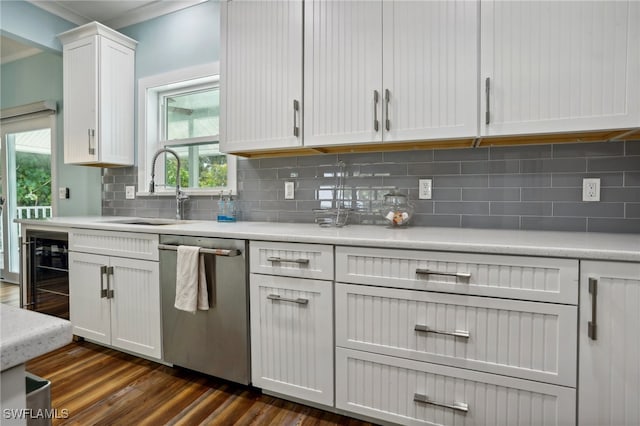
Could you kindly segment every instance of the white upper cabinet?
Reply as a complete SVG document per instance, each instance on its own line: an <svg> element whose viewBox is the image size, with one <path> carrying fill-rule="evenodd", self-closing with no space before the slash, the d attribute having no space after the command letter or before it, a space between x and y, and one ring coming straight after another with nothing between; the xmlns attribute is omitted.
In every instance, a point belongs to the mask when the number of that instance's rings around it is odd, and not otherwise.
<svg viewBox="0 0 640 426"><path fill-rule="evenodd" d="M632 0L620 1L490 1L482 1L481 24L481 118L480 122L481 136L582 131L636 127L640 126L640 17L640 3Z"/></svg>
<svg viewBox="0 0 640 426"><path fill-rule="evenodd" d="M225 152L236 152L297 147L302 144L302 25L303 15L302 0L263 1L247 0L222 1L221 38L222 59L221 80L220 140L221 150Z"/></svg>
<svg viewBox="0 0 640 426"><path fill-rule="evenodd" d="M473 137L477 134L477 101L476 94L478 51L478 2L460 1L330 1L313 0L305 2L305 84L304 145L309 146L338 145L359 143Z"/></svg>
<svg viewBox="0 0 640 426"><path fill-rule="evenodd" d="M96 22L93 22L58 35L63 45L64 147L64 163L106 167L134 165L134 99L135 41Z"/></svg>
<svg viewBox="0 0 640 426"><path fill-rule="evenodd" d="M478 41L479 3L475 1L383 1L383 75L382 110L384 115L381 122L385 141L396 141L474 137L477 133L478 102L476 96L478 68Z"/></svg>
<svg viewBox="0 0 640 426"><path fill-rule="evenodd" d="M333 1L313 0L305 2L305 92L304 139L305 146L315 146L372 142L382 140L381 114L382 88L382 1Z"/></svg>

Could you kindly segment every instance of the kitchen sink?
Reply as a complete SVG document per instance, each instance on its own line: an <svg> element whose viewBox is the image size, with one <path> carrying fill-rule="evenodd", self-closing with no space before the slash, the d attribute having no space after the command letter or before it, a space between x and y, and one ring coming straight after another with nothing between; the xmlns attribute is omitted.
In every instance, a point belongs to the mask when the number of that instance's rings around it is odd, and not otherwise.
<svg viewBox="0 0 640 426"><path fill-rule="evenodd" d="M172 225L184 223L189 222L185 220L170 219L158 218L128 218L126 219L122 219L106 221L106 223L114 223L123 224L138 225L155 226Z"/></svg>

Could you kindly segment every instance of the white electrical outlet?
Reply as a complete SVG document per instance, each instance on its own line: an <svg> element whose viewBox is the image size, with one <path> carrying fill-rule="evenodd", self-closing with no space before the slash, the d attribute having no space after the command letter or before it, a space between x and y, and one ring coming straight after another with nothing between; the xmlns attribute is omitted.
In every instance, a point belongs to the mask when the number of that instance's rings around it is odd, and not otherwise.
<svg viewBox="0 0 640 426"><path fill-rule="evenodd" d="M600 201L600 178L583 178L583 201Z"/></svg>
<svg viewBox="0 0 640 426"><path fill-rule="evenodd" d="M419 179L419 199L431 199L432 197L432 179Z"/></svg>
<svg viewBox="0 0 640 426"><path fill-rule="evenodd" d="M285 191L284 198L287 200L293 200L294 198L294 182L288 181L286 182L285 183Z"/></svg>
<svg viewBox="0 0 640 426"><path fill-rule="evenodd" d="M59 199L65 199L69 198L69 191L67 187L59 187Z"/></svg>
<svg viewBox="0 0 640 426"><path fill-rule="evenodd" d="M135 199L135 186L125 186L125 198L128 199Z"/></svg>

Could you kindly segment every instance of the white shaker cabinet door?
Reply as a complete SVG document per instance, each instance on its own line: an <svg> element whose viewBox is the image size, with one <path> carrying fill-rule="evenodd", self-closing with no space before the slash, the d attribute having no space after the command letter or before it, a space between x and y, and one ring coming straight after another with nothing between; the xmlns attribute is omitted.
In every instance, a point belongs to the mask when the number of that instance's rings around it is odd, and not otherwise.
<svg viewBox="0 0 640 426"><path fill-rule="evenodd" d="M382 125L385 142L466 137L474 138L477 134L478 104L477 95L479 2L466 0L458 1L396 1L383 1L383 110Z"/></svg>
<svg viewBox="0 0 640 426"><path fill-rule="evenodd" d="M579 341L580 340L579 354L578 425L598 425L635 426L640 424L640 320L640 263L632 263L581 261Z"/></svg>
<svg viewBox="0 0 640 426"><path fill-rule="evenodd" d="M111 344L110 301L107 297L107 274L106 269L109 264L109 257L93 254L69 252L69 270L70 318L74 335L87 338L107 345Z"/></svg>
<svg viewBox="0 0 640 426"><path fill-rule="evenodd" d="M304 146L316 146L377 142L382 140L382 1L335 1L313 0L305 2L304 70L305 100L304 127Z"/></svg>
<svg viewBox="0 0 640 426"><path fill-rule="evenodd" d="M632 0L616 1L507 1L491 0L482 2L481 15L481 111L480 130L481 136L579 131L636 127L640 124L640 16L640 2Z"/></svg>
<svg viewBox="0 0 640 426"><path fill-rule="evenodd" d="M302 23L303 17L302 0L270 1L236 0L222 2L221 37L222 60L221 79L220 139L222 152L237 152L301 146L302 141L302 46L303 42Z"/></svg>

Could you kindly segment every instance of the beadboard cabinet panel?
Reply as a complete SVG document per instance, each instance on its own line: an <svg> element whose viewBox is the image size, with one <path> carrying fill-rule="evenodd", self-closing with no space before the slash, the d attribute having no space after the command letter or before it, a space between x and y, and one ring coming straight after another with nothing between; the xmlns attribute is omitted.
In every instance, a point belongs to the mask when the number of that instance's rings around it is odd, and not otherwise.
<svg viewBox="0 0 640 426"><path fill-rule="evenodd" d="M328 245L293 243L251 241L250 246L250 272L271 275L276 275L327 280L333 280L333 246Z"/></svg>
<svg viewBox="0 0 640 426"><path fill-rule="evenodd" d="M575 389L432 364L341 348L336 348L336 407L342 409L404 425L575 425Z"/></svg>
<svg viewBox="0 0 640 426"><path fill-rule="evenodd" d="M457 253L336 246L336 281L340 282L455 293L556 303L577 304L578 296L578 260L464 253Z"/></svg>
<svg viewBox="0 0 640 426"><path fill-rule="evenodd" d="M89 253L132 258L159 261L159 256L158 247L159 237L157 234L105 231L86 229L72 229L69 234L69 250Z"/></svg>
<svg viewBox="0 0 640 426"><path fill-rule="evenodd" d="M382 1L332 1L314 0L305 2L304 53L304 92L305 96L304 127L304 146L310 146L373 142L382 140L381 114L382 92Z"/></svg>
<svg viewBox="0 0 640 426"><path fill-rule="evenodd" d="M221 1L222 11L221 51L222 63L221 75L220 142L222 151L231 152L296 147L302 145L302 50L303 38L302 29L303 15L302 0L264 1L245 0Z"/></svg>
<svg viewBox="0 0 640 426"><path fill-rule="evenodd" d="M333 406L333 329L331 322L333 315L332 296L332 282L288 277L260 275L251 273L250 278L251 342L252 381L254 385L267 390L329 406Z"/></svg>
<svg viewBox="0 0 640 426"><path fill-rule="evenodd" d="M471 137L477 136L478 102L474 95L477 91L478 61L479 1L399 1L383 1L383 98L381 111L384 115L381 122L384 134L384 142Z"/></svg>
<svg viewBox="0 0 640 426"><path fill-rule="evenodd" d="M572 387L576 386L577 341L576 328L578 307L563 305L405 290L336 283L336 345L366 351L494 373Z"/></svg>
<svg viewBox="0 0 640 426"><path fill-rule="evenodd" d="M64 92L64 108L64 162L68 164L75 164L85 162L88 158L92 159L96 158L95 149L95 131L99 134L98 107L98 47L99 39L97 35L65 46L63 60L63 87L69 89ZM94 130L93 139L90 129Z"/></svg>
<svg viewBox="0 0 640 426"><path fill-rule="evenodd" d="M70 320L72 324L74 335L84 337L100 343L109 345L111 341L110 300L104 297L102 290L107 288L104 284L105 277L100 268L108 264L108 260L105 256L69 251L69 298Z"/></svg>
<svg viewBox="0 0 640 426"><path fill-rule="evenodd" d="M134 165L134 104L135 48L137 42L97 22L91 22L58 35L63 45L64 121L64 163L106 167Z"/></svg>
<svg viewBox="0 0 640 426"><path fill-rule="evenodd" d="M162 357L161 340L159 270L159 262L111 257L110 264L114 271L111 278L114 294L111 300L111 342L113 346L158 359Z"/></svg>
<svg viewBox="0 0 640 426"><path fill-rule="evenodd" d="M481 136L578 131L635 127L640 126L640 10L638 1L518 1L482 1L481 34ZM489 92L485 89L489 78Z"/></svg>
<svg viewBox="0 0 640 426"><path fill-rule="evenodd" d="M578 420L580 425L607 425L632 426L640 424L640 331L640 264L632 263L582 261L581 265L579 338L580 344ZM589 337L589 324L595 324L595 338Z"/></svg>

